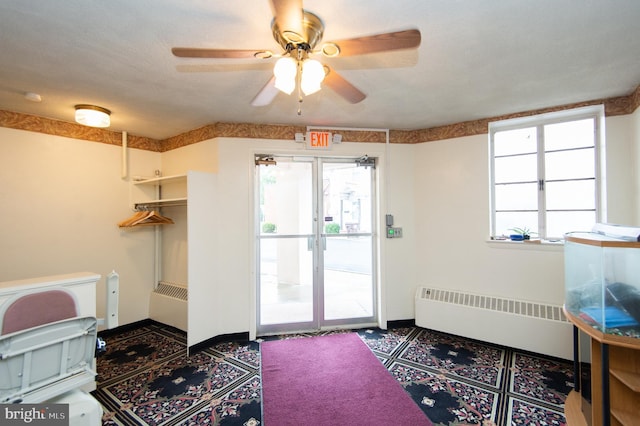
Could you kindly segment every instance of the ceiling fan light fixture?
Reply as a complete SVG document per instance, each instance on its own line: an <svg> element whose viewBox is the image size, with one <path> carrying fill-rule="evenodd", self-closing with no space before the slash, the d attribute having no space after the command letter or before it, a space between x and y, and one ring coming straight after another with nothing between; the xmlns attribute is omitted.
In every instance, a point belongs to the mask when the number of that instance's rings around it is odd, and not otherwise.
<svg viewBox="0 0 640 426"><path fill-rule="evenodd" d="M92 127L106 128L110 126L110 116L111 112L108 109L97 106L84 104L75 105L75 121L80 124Z"/></svg>
<svg viewBox="0 0 640 426"><path fill-rule="evenodd" d="M268 50L262 50L254 53L254 57L258 59L268 59L272 57L274 53Z"/></svg>
<svg viewBox="0 0 640 426"><path fill-rule="evenodd" d="M287 94L291 94L295 88L297 69L297 63L292 57L283 57L278 60L274 66L275 86L278 89Z"/></svg>
<svg viewBox="0 0 640 426"><path fill-rule="evenodd" d="M338 45L332 42L324 43L321 49L322 54L327 57L334 57L339 55L340 53L340 49Z"/></svg>
<svg viewBox="0 0 640 426"><path fill-rule="evenodd" d="M312 59L308 59L303 62L302 67L301 84L301 88L305 95L310 95L320 90L321 86L320 86L325 76L325 71L323 65L319 61Z"/></svg>

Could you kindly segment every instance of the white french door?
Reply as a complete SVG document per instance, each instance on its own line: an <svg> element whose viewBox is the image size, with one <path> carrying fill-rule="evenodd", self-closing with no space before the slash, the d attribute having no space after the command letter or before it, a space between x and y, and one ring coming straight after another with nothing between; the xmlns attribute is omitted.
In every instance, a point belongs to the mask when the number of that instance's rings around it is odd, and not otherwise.
<svg viewBox="0 0 640 426"><path fill-rule="evenodd" d="M374 202L374 167L362 167L353 159L339 159L304 157L276 157L274 165L257 164L256 171L258 231L257 236L258 263L257 286L257 333L262 334L295 331L317 330L324 327L376 323L376 305L373 220Z"/></svg>

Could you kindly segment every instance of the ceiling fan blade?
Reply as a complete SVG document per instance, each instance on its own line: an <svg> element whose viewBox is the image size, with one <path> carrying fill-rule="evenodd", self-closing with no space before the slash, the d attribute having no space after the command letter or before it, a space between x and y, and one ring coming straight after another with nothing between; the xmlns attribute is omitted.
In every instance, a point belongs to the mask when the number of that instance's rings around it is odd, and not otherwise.
<svg viewBox="0 0 640 426"><path fill-rule="evenodd" d="M339 48L339 52L336 56L342 57L387 51L414 48L418 47L421 42L421 34L419 30L414 29L395 32L385 33L349 39L339 40L330 42L328 48L336 44ZM325 49L323 45L323 54Z"/></svg>
<svg viewBox="0 0 640 426"><path fill-rule="evenodd" d="M275 86L275 76L272 76L271 78L254 98L251 103L252 106L265 106L270 104L275 98L279 91Z"/></svg>
<svg viewBox="0 0 640 426"><path fill-rule="evenodd" d="M325 85L333 90L349 102L353 104L358 103L365 99L366 95L358 89L336 72L328 67L326 67L327 69L326 75L323 81L323 85Z"/></svg>
<svg viewBox="0 0 640 426"><path fill-rule="evenodd" d="M262 50L241 50L194 48L172 47L172 52L176 57L193 58L267 58L273 56L273 52Z"/></svg>
<svg viewBox="0 0 640 426"><path fill-rule="evenodd" d="M272 8L276 23L281 32L292 32L300 36L304 35L303 28L303 7L302 0L271 0Z"/></svg>

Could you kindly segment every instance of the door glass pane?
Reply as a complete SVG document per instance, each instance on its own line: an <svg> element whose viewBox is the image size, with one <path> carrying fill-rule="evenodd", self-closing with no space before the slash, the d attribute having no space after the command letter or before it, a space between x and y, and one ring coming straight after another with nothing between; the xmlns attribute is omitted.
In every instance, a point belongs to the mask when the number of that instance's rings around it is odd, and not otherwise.
<svg viewBox="0 0 640 426"><path fill-rule="evenodd" d="M353 163L323 163L323 169L322 204L324 209L322 214L324 225L322 232L329 234L360 233L368 233L372 232L371 189L372 181L371 174L372 168L359 167Z"/></svg>
<svg viewBox="0 0 640 426"><path fill-rule="evenodd" d="M308 237L301 238L261 238L260 246L260 325L291 323L308 322L313 321L313 281L312 252L308 246Z"/></svg>
<svg viewBox="0 0 640 426"><path fill-rule="evenodd" d="M352 318L365 318L373 316L372 249L372 240L371 236L347 237L329 237L326 241L326 249L324 253L324 320L334 320Z"/></svg>
<svg viewBox="0 0 640 426"><path fill-rule="evenodd" d="M311 324L314 319L313 290L313 247L308 243L313 232L313 188L311 163L296 163L278 159L276 165L259 165L259 213L260 230L259 247L259 311L258 322L259 326L271 326L271 331L279 331L282 324Z"/></svg>
<svg viewBox="0 0 640 426"><path fill-rule="evenodd" d="M276 233L280 235L290 235L309 234L313 232L312 176L311 171L312 167L311 163L298 163L282 161L278 161L277 165L260 165L260 233Z"/></svg>
<svg viewBox="0 0 640 426"><path fill-rule="evenodd" d="M325 321L373 317L374 311L373 263L372 228L372 178L373 168L358 167L355 163L323 162L323 227L324 241L322 255L324 285L323 312Z"/></svg>

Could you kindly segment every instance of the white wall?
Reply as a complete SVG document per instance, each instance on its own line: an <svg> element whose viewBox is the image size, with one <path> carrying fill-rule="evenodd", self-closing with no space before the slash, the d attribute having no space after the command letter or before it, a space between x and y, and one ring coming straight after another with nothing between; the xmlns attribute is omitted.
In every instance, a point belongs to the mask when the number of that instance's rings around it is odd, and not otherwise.
<svg viewBox="0 0 640 426"><path fill-rule="evenodd" d="M489 220L487 135L481 135L413 145L346 143L335 147L331 155L372 155L382 159L378 167L380 218L390 212L404 231L404 238L395 240L380 239L382 292L385 302L381 314L385 320L413 319L413 296L417 286L426 284L479 293L561 304L564 298L562 247L535 247L515 248L487 242ZM113 268L121 275L120 324L148 318L149 294L153 287L153 231L148 228L121 230L115 224L130 215L129 184L120 178L121 147L4 128L0 128L0 281L80 271L96 272L104 276L99 285L98 315L104 314L102 293L105 277ZM182 173L190 169L216 172L220 201L218 215L219 243L216 253L220 266L217 278L224 289L214 304L223 334L249 331L255 322L253 303L255 281L253 253L253 154L258 153L305 153L304 148L290 141L220 138L173 150L162 154L130 149L130 175L152 176L157 168L167 175ZM631 115L607 118L609 221L640 226L639 174L640 152L640 111Z"/></svg>
<svg viewBox="0 0 640 426"><path fill-rule="evenodd" d="M634 116L639 118L638 111L633 115L611 117L606 120L606 145L607 191L607 207L608 211L607 222L628 225L635 225L640 226L640 222L636 221L637 215L636 211L639 191L636 186L638 164L635 158L637 139L634 135Z"/></svg>
<svg viewBox="0 0 640 426"><path fill-rule="evenodd" d="M189 145L162 153L162 172L163 176L167 176L183 174L189 171L198 171L214 173L218 172L218 145L216 140L208 140L195 144Z"/></svg>
<svg viewBox="0 0 640 426"><path fill-rule="evenodd" d="M335 145L333 151L320 153L306 151L303 146L292 141L272 141L249 139L220 138L215 140L218 163L218 187L219 249L214 255L220 265L217 279L224 283L224 292L216 302L216 308L223 313L217 319L223 323L222 328L228 333L242 332L251 329L255 323L255 259L253 210L254 154L280 154L344 156L360 156L365 154L380 158L376 173L380 184L379 204L382 217L388 212L395 215L396 225L404 228L404 239L390 240L382 239L380 248L384 262L380 265L382 281L386 284L381 290L388 301L382 308L382 317L392 319L413 318L414 271L413 264L415 243L413 197L413 149L411 145L389 146L390 174L385 174L387 151L385 144L349 143ZM209 141L171 151L184 164L190 164L190 159L212 158L214 151L210 145L215 141ZM172 159L165 153L163 157L163 167ZM384 234L383 221L378 229Z"/></svg>
<svg viewBox="0 0 640 426"><path fill-rule="evenodd" d="M416 284L455 289L477 293L551 302L562 300L563 291L562 260L560 248L533 250L505 249L503 245L488 243L489 227L489 199L488 194L489 180L487 135L476 136L426 143L416 146L416 157L420 159L415 178L419 194L416 198L416 222L419 235L416 252L421 259Z"/></svg>
<svg viewBox="0 0 640 426"><path fill-rule="evenodd" d="M162 212L174 221L174 225L163 227L161 234L162 244L162 258L160 279L166 281L182 285L186 285L188 281L187 266L187 209L182 206L176 207L165 207ZM217 172L218 164L217 143L214 139L187 146L162 153L161 158L161 172L163 176L168 176L185 174L189 171L197 171L213 173ZM175 185L164 186L164 190L175 191L175 195L165 193L164 197L168 198L184 196L186 189L185 184L173 184Z"/></svg>
<svg viewBox="0 0 640 426"><path fill-rule="evenodd" d="M403 239L383 239L385 246L384 259L386 267L382 277L385 282L387 319L392 320L414 319L414 301L416 277L420 277L422 270L423 259L419 250L416 249L418 241L423 237L419 234L415 207L416 199L425 197L422 190L414 179L415 167L422 167L420 160L415 154L415 145L398 145L392 144L389 150L388 161L389 166L387 198L387 210L382 212L394 215L394 225L403 228Z"/></svg>
<svg viewBox="0 0 640 426"><path fill-rule="evenodd" d="M98 293L97 312L99 317L104 315L104 284L106 275L115 269L120 275L120 323L124 324L148 318L148 303L153 271L152 233L142 230L120 230L116 224L132 214L129 205L129 184L121 179L121 148L115 146L5 128L0 128L0 249L0 281L13 280L84 271L93 272L102 275L97 288ZM160 154L130 148L130 162L133 174L152 171L160 166Z"/></svg>
<svg viewBox="0 0 640 426"><path fill-rule="evenodd" d="M634 168L634 173L631 175L634 182L632 193L636 195L635 212L635 219L632 225L640 226L640 107L629 117L632 122L631 126L632 130L632 139L634 142L633 154Z"/></svg>
<svg viewBox="0 0 640 426"><path fill-rule="evenodd" d="M562 304L564 299L564 261L562 247L512 245L496 242L487 242L489 231L489 202L488 135L468 137L425 143L416 146L415 156L418 160L415 168L417 245L418 264L416 285L428 285L483 294L549 303ZM634 188L631 176L635 176L637 167L632 160L633 137L631 130L632 116L623 116L606 119L608 175L607 179L609 222L633 225L638 193Z"/></svg>

